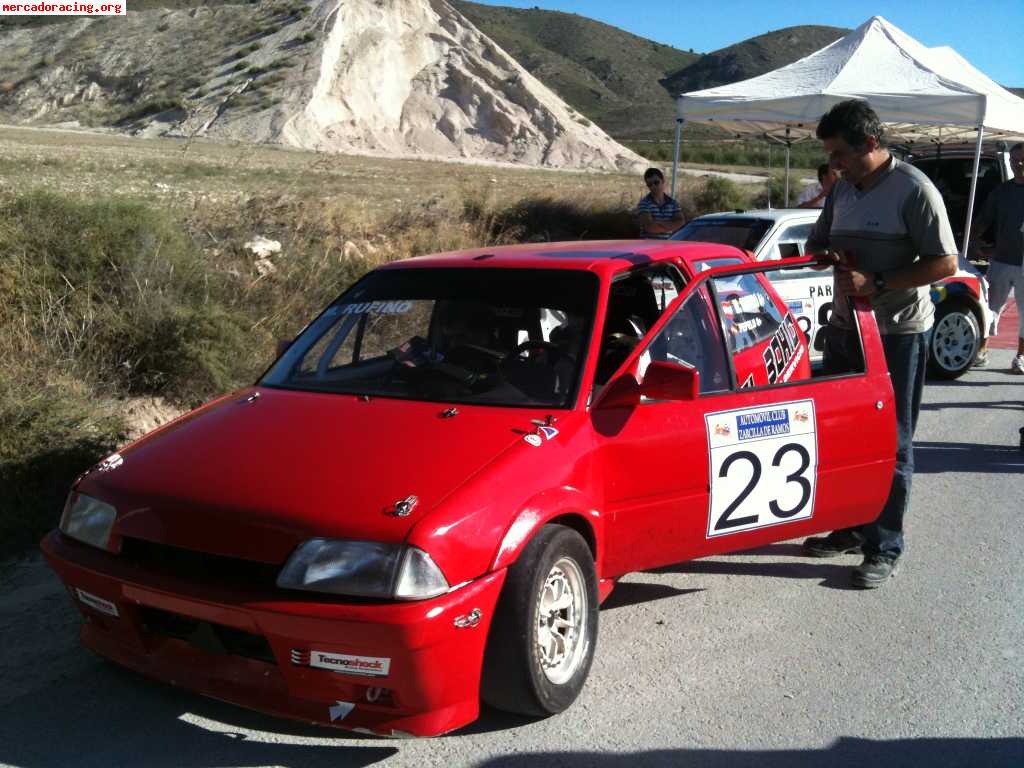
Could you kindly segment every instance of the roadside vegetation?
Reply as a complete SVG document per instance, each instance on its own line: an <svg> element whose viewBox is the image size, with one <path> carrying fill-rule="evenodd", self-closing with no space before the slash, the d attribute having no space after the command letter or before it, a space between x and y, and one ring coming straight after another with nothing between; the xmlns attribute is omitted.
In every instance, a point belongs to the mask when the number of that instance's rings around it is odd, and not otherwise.
<svg viewBox="0 0 1024 768"><path fill-rule="evenodd" d="M253 382L273 357L276 339L292 337L314 313L367 271L384 262L445 250L520 242L632 237L637 233L631 211L641 193L639 176L584 174L320 155L274 149L83 136L78 147L55 158L46 143L67 143L67 136L7 130L0 133L0 489L0 557L25 550L57 521L68 487L77 475L147 427L134 423L132 413L139 403L157 402L170 413L185 411L213 396ZM751 191L721 179L685 179L680 198L687 215L749 204ZM258 236L279 242L280 251L261 258L246 246Z"/></svg>

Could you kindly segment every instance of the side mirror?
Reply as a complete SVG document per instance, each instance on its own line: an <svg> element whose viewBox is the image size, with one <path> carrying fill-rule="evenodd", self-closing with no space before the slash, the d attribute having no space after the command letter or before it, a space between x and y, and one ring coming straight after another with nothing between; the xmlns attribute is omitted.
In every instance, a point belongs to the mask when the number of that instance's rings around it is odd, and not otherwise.
<svg viewBox="0 0 1024 768"><path fill-rule="evenodd" d="M629 373L625 373L607 385L599 397L594 409L601 410L620 408L634 408L639 405L641 396L640 387L633 375Z"/></svg>
<svg viewBox="0 0 1024 768"><path fill-rule="evenodd" d="M699 393L699 372L694 368L666 362L652 362L647 366L640 390L643 397L648 399L673 401L684 400L693 400L697 398Z"/></svg>
<svg viewBox="0 0 1024 768"><path fill-rule="evenodd" d="M290 347L293 342L287 339L278 339L276 346L276 358L280 358Z"/></svg>

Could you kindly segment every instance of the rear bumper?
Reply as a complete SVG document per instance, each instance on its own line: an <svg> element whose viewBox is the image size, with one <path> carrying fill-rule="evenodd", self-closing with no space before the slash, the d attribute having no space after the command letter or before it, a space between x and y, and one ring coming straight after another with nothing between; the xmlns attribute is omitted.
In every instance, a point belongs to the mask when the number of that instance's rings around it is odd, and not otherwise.
<svg viewBox="0 0 1024 768"><path fill-rule="evenodd" d="M41 543L48 562L68 588L83 617L81 642L98 654L141 673L214 698L278 716L388 736L434 736L465 725L478 717L480 676L488 628L505 575L504 570L487 575L451 593L427 601L370 605L280 599L280 593L265 600L210 586L152 576L119 562L117 556L77 543L54 530ZM363 657L364 674L309 666L314 652L326 654L333 660ZM476 625L458 628L454 621L477 609L483 614Z"/></svg>

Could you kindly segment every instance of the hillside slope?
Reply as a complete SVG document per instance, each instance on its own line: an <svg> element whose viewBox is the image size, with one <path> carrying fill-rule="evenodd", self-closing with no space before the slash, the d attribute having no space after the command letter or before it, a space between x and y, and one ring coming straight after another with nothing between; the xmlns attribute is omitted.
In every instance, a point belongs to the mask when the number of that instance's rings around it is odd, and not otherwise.
<svg viewBox="0 0 1024 768"><path fill-rule="evenodd" d="M260 3L135 11L122 18L79 18L67 23L9 28L0 33L0 121L36 124L76 123L147 135L197 136L257 143L280 143L308 149L522 163L528 165L612 170L633 168L642 161L561 99L473 26L445 0L312 0L265 0Z"/></svg>
<svg viewBox="0 0 1024 768"><path fill-rule="evenodd" d="M579 15L535 9L522 9L483 5L462 0L452 0L452 4L483 33L493 40L568 103L617 138L632 138L661 133L674 119L673 97L658 82L697 61L701 55L666 46Z"/></svg>
<svg viewBox="0 0 1024 768"><path fill-rule="evenodd" d="M770 32L715 51L664 79L662 84L670 93L677 94L732 83L755 77L798 60L828 45L848 33L851 30L825 26L797 26Z"/></svg>

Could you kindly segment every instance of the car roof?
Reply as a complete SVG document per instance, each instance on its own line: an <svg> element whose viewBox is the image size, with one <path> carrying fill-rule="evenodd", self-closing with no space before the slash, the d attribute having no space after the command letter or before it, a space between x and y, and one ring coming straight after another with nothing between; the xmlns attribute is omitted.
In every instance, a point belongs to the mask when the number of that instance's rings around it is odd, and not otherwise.
<svg viewBox="0 0 1024 768"><path fill-rule="evenodd" d="M705 214L692 220L696 221L708 219L756 219L778 221L791 218L815 218L821 213L821 209L784 208L776 209L756 209L744 211L728 211Z"/></svg>
<svg viewBox="0 0 1024 768"><path fill-rule="evenodd" d="M748 261L749 256L742 251L731 246L720 244L662 240L617 240L613 241L581 241L528 244L469 249L407 259L388 264L382 269L487 267L496 268L548 269L572 269L590 271L606 275L613 275L641 265L651 265L662 262L682 264L690 276L698 271L693 263L719 257L738 257Z"/></svg>

